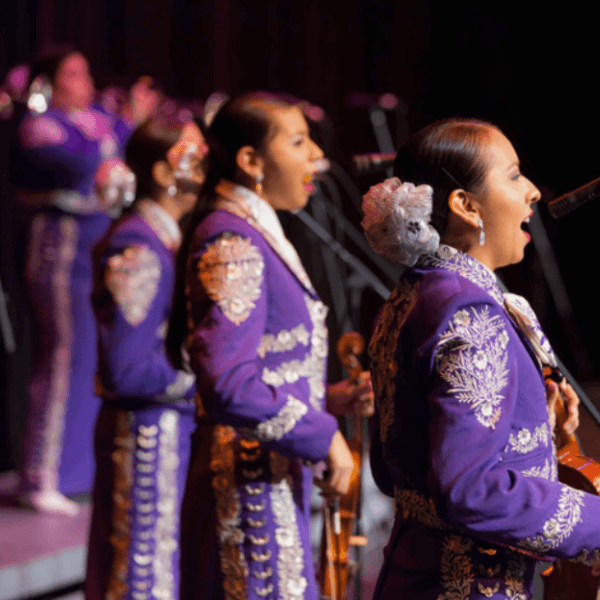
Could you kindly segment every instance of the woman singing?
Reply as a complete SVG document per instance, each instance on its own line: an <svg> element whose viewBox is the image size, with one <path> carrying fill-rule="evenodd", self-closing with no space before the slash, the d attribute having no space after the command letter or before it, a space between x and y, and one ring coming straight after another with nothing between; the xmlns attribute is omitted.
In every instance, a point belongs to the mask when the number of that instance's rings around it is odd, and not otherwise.
<svg viewBox="0 0 600 600"><path fill-rule="evenodd" d="M181 297L174 310L169 337L169 349L179 354L183 340L197 379L197 430L192 441L192 455L182 515L182 598L244 599L249 598L317 598L309 534L311 465L326 458L330 474L322 484L326 495L347 491L353 462L335 419L325 408L337 412L356 410L368 412L372 393L368 379L355 388L344 382L328 389L325 384L327 352L326 308L319 299L295 251L284 235L274 210L298 211L306 205L313 188L311 183L321 151L311 138L301 110L269 94L253 93L230 100L216 115L207 134L210 151L209 176L190 227L188 245L182 247Z"/></svg>
<svg viewBox="0 0 600 600"><path fill-rule="evenodd" d="M91 491L94 467L91 439L99 404L94 392L94 376L97 364L95 320L90 300L92 288L92 248L110 225L109 206L98 192L96 174L101 164L122 156L124 145L136 121L145 118L156 104L156 95L139 84L133 91L130 118L120 119L93 105L94 85L86 58L69 46L41 55L32 66L32 92L28 110L19 124L18 139L19 151L14 164L13 179L20 204L30 213L29 240L26 256L26 279L34 321L34 353L28 392L28 409L20 470L19 497L22 503L38 510L73 514L78 507L65 496Z"/></svg>
<svg viewBox="0 0 600 600"><path fill-rule="evenodd" d="M122 598L177 600L179 596L179 568L180 510L190 453L191 435L194 428L194 377L189 371L173 369L165 353L165 334L171 307L175 275L175 256L181 241L179 221L193 209L204 178L206 146L198 128L193 122L186 124L177 143L173 144L173 130L162 128L159 123L150 121L134 132L127 145L126 159L138 182L138 199L130 213L116 223L98 246L98 260L93 303L98 323L99 341L99 377L104 401L96 425L96 473L85 592L87 600Z"/></svg>
<svg viewBox="0 0 600 600"><path fill-rule="evenodd" d="M571 557L591 565L600 560L600 499L559 483L547 399L556 400L559 387L551 382L546 389L541 365L556 367L554 355L532 309L523 298L500 291L493 270L520 261L530 237L526 227L541 193L520 171L519 160L509 140L494 126L473 120L450 120L435 123L417 133L398 155L395 166L397 177L372 188L365 198L363 227L373 247L393 260L409 266L379 317L370 347L377 422L372 450L373 471L381 488L396 499L397 515L378 585L377 598L451 599L494 598L529 599L536 558ZM577 397L570 386L561 383L571 415L563 427L570 432L577 426Z"/></svg>

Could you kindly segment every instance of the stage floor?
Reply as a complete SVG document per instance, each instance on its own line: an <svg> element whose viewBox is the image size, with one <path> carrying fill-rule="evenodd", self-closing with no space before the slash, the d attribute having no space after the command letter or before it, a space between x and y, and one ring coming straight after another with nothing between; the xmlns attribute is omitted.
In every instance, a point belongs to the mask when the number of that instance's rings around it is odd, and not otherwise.
<svg viewBox="0 0 600 600"><path fill-rule="evenodd" d="M91 506L87 503L83 503L79 514L74 517L44 515L19 507L14 500L15 474L11 472L0 474L0 600L15 600L37 596L83 582L85 574L86 548ZM77 596L70 593L69 599L76 600Z"/></svg>

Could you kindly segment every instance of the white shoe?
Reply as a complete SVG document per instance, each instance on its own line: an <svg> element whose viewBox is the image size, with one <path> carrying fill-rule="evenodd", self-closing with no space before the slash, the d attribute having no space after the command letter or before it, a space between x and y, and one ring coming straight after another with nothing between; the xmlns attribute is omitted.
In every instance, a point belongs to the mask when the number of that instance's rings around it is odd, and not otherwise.
<svg viewBox="0 0 600 600"><path fill-rule="evenodd" d="M18 496L19 503L26 508L30 508L39 512L44 513L63 514L69 516L73 516L77 515L80 509L79 505L68 498L58 491L54 490L45 490L26 493Z"/></svg>

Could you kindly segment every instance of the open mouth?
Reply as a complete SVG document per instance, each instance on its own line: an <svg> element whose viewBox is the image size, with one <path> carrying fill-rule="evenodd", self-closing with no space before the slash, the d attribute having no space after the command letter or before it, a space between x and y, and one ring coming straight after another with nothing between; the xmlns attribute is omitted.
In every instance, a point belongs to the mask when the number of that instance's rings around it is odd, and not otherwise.
<svg viewBox="0 0 600 600"><path fill-rule="evenodd" d="M313 181L313 176L311 175L305 175L303 179L303 186L305 190L312 194L314 192L315 188Z"/></svg>
<svg viewBox="0 0 600 600"><path fill-rule="evenodd" d="M521 228L529 239L531 239L530 228L530 220L532 215L531 213L528 217L521 222Z"/></svg>

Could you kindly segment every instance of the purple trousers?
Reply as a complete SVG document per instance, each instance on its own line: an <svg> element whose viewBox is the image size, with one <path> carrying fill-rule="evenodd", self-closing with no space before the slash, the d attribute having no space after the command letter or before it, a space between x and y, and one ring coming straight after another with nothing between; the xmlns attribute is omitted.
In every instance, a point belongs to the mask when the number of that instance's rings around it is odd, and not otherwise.
<svg viewBox="0 0 600 600"><path fill-rule="evenodd" d="M36 213L31 220L26 265L26 277L33 318L33 353L31 377L28 388L28 408L22 454L20 492L56 489L67 495L91 492L94 469L92 441L94 425L100 404L94 390L94 381L97 365L97 339L95 318L91 303L93 280L92 252L95 244L108 228L111 219L104 215L71 215L58 211Z"/></svg>

